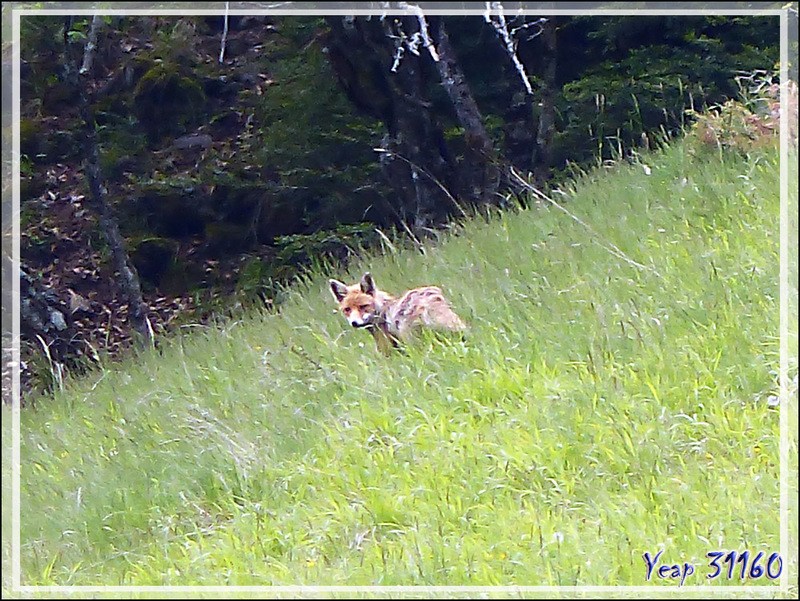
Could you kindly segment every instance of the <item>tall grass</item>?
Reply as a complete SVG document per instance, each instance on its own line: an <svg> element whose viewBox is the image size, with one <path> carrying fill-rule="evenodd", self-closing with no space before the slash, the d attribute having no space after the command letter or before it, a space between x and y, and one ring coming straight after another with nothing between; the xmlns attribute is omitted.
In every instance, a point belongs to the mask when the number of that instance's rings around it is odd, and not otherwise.
<svg viewBox="0 0 800 601"><path fill-rule="evenodd" d="M425 335L389 358L377 353L368 334L348 328L336 311L322 273L296 285L278 314L256 314L168 341L159 351L68 384L54 399L22 414L22 584L239 585L317 584L326 585L646 585L644 554L662 550L661 563L694 563L699 570L686 584L744 584L738 578L707 580L707 552L721 550L779 552L779 417L777 408L779 187L777 151L767 150L746 160L731 153L693 159L676 143L639 163L584 176L552 197L592 228L592 232L550 205L469 222L435 245L369 257L338 278L353 281L369 268L380 287L396 292L415 285L440 284L470 328L464 341ZM611 243L641 268L607 251ZM653 576L650 585L676 584Z"/></svg>

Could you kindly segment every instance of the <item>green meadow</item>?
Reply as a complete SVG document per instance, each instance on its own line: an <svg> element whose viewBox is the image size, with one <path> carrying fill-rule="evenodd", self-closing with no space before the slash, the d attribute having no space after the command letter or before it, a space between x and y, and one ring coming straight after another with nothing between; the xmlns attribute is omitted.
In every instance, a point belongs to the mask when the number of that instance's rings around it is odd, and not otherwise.
<svg viewBox="0 0 800 601"><path fill-rule="evenodd" d="M766 576L768 558L780 550L779 481L779 156L775 148L744 157L730 151L693 155L680 141L656 152L582 175L550 196L523 208L471 219L419 248L386 246L339 273L320 268L289 289L280 310L193 328L122 364L108 364L21 412L21 571L23 585L203 585L678 586L680 580L647 573L645 552L663 564L695 564L685 586L778 585ZM426 333L389 358L379 354L367 332L351 329L336 310L326 278L355 281L368 269L380 288L396 293L417 285L438 284L470 327L464 339ZM763 576L741 580L742 561L720 559L721 575L711 580L708 552L749 551L746 576L759 552Z"/></svg>

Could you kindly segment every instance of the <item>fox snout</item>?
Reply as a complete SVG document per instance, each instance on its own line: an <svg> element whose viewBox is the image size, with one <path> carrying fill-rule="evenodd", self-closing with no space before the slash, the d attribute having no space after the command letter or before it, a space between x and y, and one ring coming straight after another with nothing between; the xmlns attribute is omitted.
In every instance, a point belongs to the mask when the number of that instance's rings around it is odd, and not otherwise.
<svg viewBox="0 0 800 601"><path fill-rule="evenodd" d="M363 314L351 313L347 318L351 326L355 328L365 327L371 325L373 322L373 314Z"/></svg>

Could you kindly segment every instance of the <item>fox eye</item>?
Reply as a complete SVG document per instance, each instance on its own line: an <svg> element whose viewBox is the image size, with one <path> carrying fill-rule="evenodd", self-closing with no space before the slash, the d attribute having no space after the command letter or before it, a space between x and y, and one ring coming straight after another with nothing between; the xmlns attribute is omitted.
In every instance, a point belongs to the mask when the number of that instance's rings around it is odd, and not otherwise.
<svg viewBox="0 0 800 601"><path fill-rule="evenodd" d="M347 307L343 309L344 316L345 315L349 315L351 311L351 308L349 307Z"/></svg>
<svg viewBox="0 0 800 601"><path fill-rule="evenodd" d="M361 312L365 312L369 309L369 305L364 304L366 305L360 305L359 309Z"/></svg>

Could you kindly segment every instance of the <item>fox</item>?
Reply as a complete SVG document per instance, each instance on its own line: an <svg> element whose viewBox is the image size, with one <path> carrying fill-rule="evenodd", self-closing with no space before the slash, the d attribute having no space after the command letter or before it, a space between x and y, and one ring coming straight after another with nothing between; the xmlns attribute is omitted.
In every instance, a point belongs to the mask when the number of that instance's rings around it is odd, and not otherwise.
<svg viewBox="0 0 800 601"><path fill-rule="evenodd" d="M412 332L422 327L431 327L462 333L466 328L466 324L453 310L438 286L424 286L408 290L398 298L377 288L371 274L367 271L359 282L349 286L338 280L330 279L330 289L343 315L353 328L367 328L375 339L378 350L386 354L408 339Z"/></svg>

